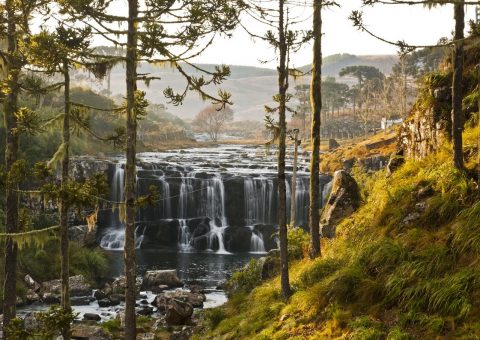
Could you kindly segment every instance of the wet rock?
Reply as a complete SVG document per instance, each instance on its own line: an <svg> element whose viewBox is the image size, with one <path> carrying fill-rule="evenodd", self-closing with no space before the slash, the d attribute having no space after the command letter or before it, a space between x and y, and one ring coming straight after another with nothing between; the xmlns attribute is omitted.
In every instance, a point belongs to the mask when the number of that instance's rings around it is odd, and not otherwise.
<svg viewBox="0 0 480 340"><path fill-rule="evenodd" d="M98 300L98 303L99 307L105 308L103 307L109 307L114 305L110 299L104 298L105 299Z"/></svg>
<svg viewBox="0 0 480 340"><path fill-rule="evenodd" d="M169 286L165 285L159 285L157 286L151 287L151 292L154 294L158 294L164 291L169 289Z"/></svg>
<svg viewBox="0 0 480 340"><path fill-rule="evenodd" d="M108 340L112 339L111 335L110 335L104 330L99 326L95 326L83 324L74 324L71 329L72 333L72 339L93 340Z"/></svg>
<svg viewBox="0 0 480 340"><path fill-rule="evenodd" d="M108 297L110 298L108 298L111 304L111 306L115 306L120 304L121 301L125 301L125 296L120 294L113 294Z"/></svg>
<svg viewBox="0 0 480 340"><path fill-rule="evenodd" d="M227 286L228 281L226 280L222 280L218 282L216 288L218 290L225 290Z"/></svg>
<svg viewBox="0 0 480 340"><path fill-rule="evenodd" d="M184 285L178 277L175 269L171 270L161 270L147 271L143 278L143 282L142 286L143 290L151 290L152 287L157 287L160 285L166 285L170 287L179 287Z"/></svg>
<svg viewBox="0 0 480 340"><path fill-rule="evenodd" d="M41 300L40 295L35 292L31 289L29 289L26 294L25 297L26 302L27 304L31 304L37 302Z"/></svg>
<svg viewBox="0 0 480 340"><path fill-rule="evenodd" d="M60 302L60 295L56 294L48 293L44 293L42 297L42 301L46 304L59 304Z"/></svg>
<svg viewBox="0 0 480 340"><path fill-rule="evenodd" d="M353 177L343 170L339 170L334 173L331 192L323 211L320 221L322 234L324 237L331 238L335 236L336 227L339 222L353 213L360 205L360 195L358 186Z"/></svg>
<svg viewBox="0 0 480 340"><path fill-rule="evenodd" d="M97 300L101 300L107 298L107 294L104 291L100 290L95 290L93 294L94 298Z"/></svg>
<svg viewBox="0 0 480 340"><path fill-rule="evenodd" d="M83 315L83 319L89 321L99 321L101 320L101 316L99 314L93 313L86 313Z"/></svg>
<svg viewBox="0 0 480 340"><path fill-rule="evenodd" d="M91 301L90 302L90 297L71 297L70 300L72 306L78 306L89 305Z"/></svg>
<svg viewBox="0 0 480 340"><path fill-rule="evenodd" d="M165 320L167 324L172 325L182 325L188 322L191 317L193 313L193 308L191 304L175 299L170 299L166 307L166 311Z"/></svg>
<svg viewBox="0 0 480 340"><path fill-rule="evenodd" d="M250 249L252 230L246 227L227 227L224 231L224 241L225 247L227 251L234 252L248 252Z"/></svg>
<svg viewBox="0 0 480 340"><path fill-rule="evenodd" d="M37 282L29 275L25 275L24 280L25 286L30 289L34 292L39 292L41 285Z"/></svg>
<svg viewBox="0 0 480 340"><path fill-rule="evenodd" d="M189 287L188 287L191 293L202 294L206 293L205 292L205 287L202 287L204 286L193 284L195 285L189 285Z"/></svg>
<svg viewBox="0 0 480 340"><path fill-rule="evenodd" d="M153 307L146 306L142 306L137 312L138 315L148 316L153 314Z"/></svg>

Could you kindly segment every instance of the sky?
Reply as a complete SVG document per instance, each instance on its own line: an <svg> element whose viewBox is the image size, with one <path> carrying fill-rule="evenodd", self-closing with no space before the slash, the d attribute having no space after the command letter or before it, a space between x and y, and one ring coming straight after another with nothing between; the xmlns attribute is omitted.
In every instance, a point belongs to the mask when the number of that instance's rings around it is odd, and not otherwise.
<svg viewBox="0 0 480 340"><path fill-rule="evenodd" d="M454 27L453 12L453 5L448 5L430 10L419 6L377 5L373 7L363 7L364 22L374 33L393 41L404 40L408 43L423 45L434 44L442 37L450 37ZM353 10L362 9L360 0L338 0L342 8L329 8L322 11L324 36L322 44L324 56L340 53L363 55L397 54L396 48L377 40L366 33L356 30L347 18ZM272 59L275 52L263 43L253 41L242 29L237 29L231 39L222 38L217 40L204 54L193 61L201 63L221 63L233 65L244 65L275 68L276 62L272 61L264 65L259 61ZM302 66L311 62L311 46L307 46L292 57L292 66ZM474 19L474 6L468 6L466 10L466 19ZM265 29L251 22L249 28L261 32ZM310 22L306 22L304 28L308 28Z"/></svg>

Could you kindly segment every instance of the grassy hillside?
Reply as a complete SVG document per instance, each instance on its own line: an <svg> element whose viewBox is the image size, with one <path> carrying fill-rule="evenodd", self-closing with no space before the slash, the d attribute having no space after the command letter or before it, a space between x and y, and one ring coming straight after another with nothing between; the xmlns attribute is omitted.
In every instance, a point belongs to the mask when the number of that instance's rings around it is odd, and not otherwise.
<svg viewBox="0 0 480 340"><path fill-rule="evenodd" d="M264 105L273 105L272 97L277 91L277 79L276 70L267 68L231 65L231 76L219 87L230 92L234 103L235 120L253 120L261 122L264 118ZM166 104L167 110L183 119L191 119L208 104L202 101L197 94L191 93L180 106L168 105L163 95L163 90L170 85L174 90L183 92L186 85L178 73L170 68L161 68L144 64L140 68L139 73L151 73L161 78L161 81L152 81L149 88L140 82L139 87L147 92L147 97L152 103ZM369 65L377 67L384 72L388 73L396 60L396 56L358 56L346 54L340 54L324 58L324 64L323 68L324 76L337 76L341 68L351 65ZM124 93L125 83L124 78L125 69L121 66L115 66L112 72L111 81L111 92L115 95ZM101 83L97 82L87 83L99 90L107 87L106 81ZM86 85L86 77L78 76L76 81ZM213 94L217 93L217 87L211 86L206 88ZM203 64L198 65L212 71L214 65ZM199 75L199 73L186 65L186 70L195 74ZM310 82L308 78L298 80L302 82ZM310 66L308 65L302 68L307 71ZM344 81L354 82L351 78Z"/></svg>
<svg viewBox="0 0 480 340"><path fill-rule="evenodd" d="M197 338L249 339L449 339L455 338L474 339L480 338L480 224L480 206L477 183L451 167L449 148L421 161L409 161L388 179L383 170L370 176L357 169L353 172L362 189L364 202L360 209L338 227L337 236L333 241L323 240L322 247L323 256L317 260L301 259L291 264L291 282L294 293L288 302L281 302L279 277L264 282L250 292L234 295L226 305L206 314L205 332ZM479 132L478 128L470 128L465 134L465 144L473 145Z"/></svg>

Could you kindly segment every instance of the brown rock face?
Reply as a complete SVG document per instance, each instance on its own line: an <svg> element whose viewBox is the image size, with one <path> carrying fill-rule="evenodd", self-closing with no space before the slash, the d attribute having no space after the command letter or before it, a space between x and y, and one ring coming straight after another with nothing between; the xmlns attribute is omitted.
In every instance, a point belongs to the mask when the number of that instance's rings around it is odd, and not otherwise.
<svg viewBox="0 0 480 340"><path fill-rule="evenodd" d="M331 193L325 206L320 220L322 233L323 237L331 238L335 236L336 227L340 221L352 214L360 205L360 198L359 189L357 184L353 177L343 170L337 170L334 174Z"/></svg>
<svg viewBox="0 0 480 340"><path fill-rule="evenodd" d="M165 321L170 325L180 325L184 324L189 320L193 313L193 308L191 304L175 299L171 299L168 303L166 307L166 312Z"/></svg>

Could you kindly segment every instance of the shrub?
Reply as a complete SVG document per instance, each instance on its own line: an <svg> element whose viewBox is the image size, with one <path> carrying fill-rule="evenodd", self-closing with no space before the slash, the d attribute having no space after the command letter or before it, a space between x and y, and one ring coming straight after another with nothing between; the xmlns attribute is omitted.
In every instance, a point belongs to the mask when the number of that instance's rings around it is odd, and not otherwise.
<svg viewBox="0 0 480 340"><path fill-rule="evenodd" d="M224 319L226 318L226 314L224 310L220 307L219 308L215 308L209 309L205 311L205 316L210 329L215 329L218 324Z"/></svg>
<svg viewBox="0 0 480 340"><path fill-rule="evenodd" d="M310 236L307 232L300 228L290 228L287 235L288 241L288 255L290 260L296 260L301 259L308 253L308 249L310 240Z"/></svg>
<svg viewBox="0 0 480 340"><path fill-rule="evenodd" d="M302 271L299 277L298 284L301 288L308 288L314 284L319 282L335 272L342 266L343 262L338 259L334 258L317 258L312 264Z"/></svg>
<svg viewBox="0 0 480 340"><path fill-rule="evenodd" d="M233 273L232 277L228 280L227 285L227 294L230 296L239 293L248 293L259 285L261 281L261 266L258 260L252 258L249 263L245 267L240 270Z"/></svg>

